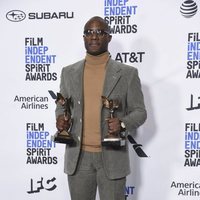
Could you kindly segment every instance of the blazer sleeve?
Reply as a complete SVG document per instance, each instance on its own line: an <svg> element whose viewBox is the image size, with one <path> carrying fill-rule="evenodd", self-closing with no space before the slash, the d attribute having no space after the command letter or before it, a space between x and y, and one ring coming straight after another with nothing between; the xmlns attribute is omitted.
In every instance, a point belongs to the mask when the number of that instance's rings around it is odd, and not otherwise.
<svg viewBox="0 0 200 200"><path fill-rule="evenodd" d="M65 99L67 96L65 85L65 78L66 78L64 74L66 73L64 71L67 69L63 68L62 70L60 80L61 78L60 83L60 92ZM64 110L63 106L62 106L58 103L57 103L55 111L56 118L60 115L64 114Z"/></svg>
<svg viewBox="0 0 200 200"><path fill-rule="evenodd" d="M138 70L136 68L132 68L131 72L129 71L130 78L128 79L127 98L127 115L125 116L121 119L125 124L127 131L130 131L137 128L144 123L147 117L147 114L144 102L144 97L142 91L140 79L138 74Z"/></svg>

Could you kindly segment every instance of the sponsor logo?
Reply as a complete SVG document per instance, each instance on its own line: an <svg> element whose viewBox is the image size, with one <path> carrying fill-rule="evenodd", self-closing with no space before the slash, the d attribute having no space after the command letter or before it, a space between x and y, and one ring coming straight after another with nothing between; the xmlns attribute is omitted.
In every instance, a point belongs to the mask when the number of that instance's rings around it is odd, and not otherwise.
<svg viewBox="0 0 200 200"><path fill-rule="evenodd" d="M113 34L128 34L137 33L137 24L133 23L134 21L134 16L136 16L137 15L138 7L139 6L135 5L131 2L128 1L130 0L105 0L104 3L104 17L110 28L110 33Z"/></svg>
<svg viewBox="0 0 200 200"><path fill-rule="evenodd" d="M125 191L125 200L127 200L134 196L135 187L133 186L126 186Z"/></svg>
<svg viewBox="0 0 200 200"><path fill-rule="evenodd" d="M200 97L195 95L191 94L190 98L190 102L188 107L186 109L187 111L191 111L195 110L200 109L200 105L199 101Z"/></svg>
<svg viewBox="0 0 200 200"><path fill-rule="evenodd" d="M180 11L183 16L187 18L191 18L192 17L197 13L198 7L196 3L197 2L195 2L192 0L188 0L184 1L180 7Z"/></svg>
<svg viewBox="0 0 200 200"><path fill-rule="evenodd" d="M26 18L26 14L22 11L18 10L13 10L9 11L6 15L6 18L10 21L14 22L18 22L22 21Z"/></svg>
<svg viewBox="0 0 200 200"><path fill-rule="evenodd" d="M200 195L200 183L198 182L192 181L194 182L182 182L172 181L171 185L171 189L175 190L177 194L177 196L184 196L186 197L191 196L195 197L193 196L199 197Z"/></svg>
<svg viewBox="0 0 200 200"><path fill-rule="evenodd" d="M26 192L29 194L38 193L42 190L52 191L56 189L57 187L56 183L55 185L56 178L54 177L50 179L47 179L47 180L42 177L41 178L41 179L36 181L31 178L30 183L30 190Z"/></svg>
<svg viewBox="0 0 200 200"><path fill-rule="evenodd" d="M26 153L27 157L26 164L40 164L45 165L57 164L58 162L57 157L51 155L52 151L56 146L56 144L50 139L50 135L49 131L45 130L45 128L44 123L26 123Z"/></svg>
<svg viewBox="0 0 200 200"><path fill-rule="evenodd" d="M200 78L200 34L198 32L194 32L192 33L188 33L187 54L187 68L186 79L193 79Z"/></svg>
<svg viewBox="0 0 200 200"><path fill-rule="evenodd" d="M48 109L48 104L49 98L45 96L39 96L35 95L31 96L25 96L15 95L14 100L14 102L18 103L19 106L20 104L20 109L23 110L38 110L36 109L44 110Z"/></svg>
<svg viewBox="0 0 200 200"><path fill-rule="evenodd" d="M70 19L74 18L74 14L73 10L72 12L30 12L26 14L23 11L19 10L10 10L6 15L6 17L9 21L14 22L18 22L22 21L26 19L31 20L57 20L66 19Z"/></svg>
<svg viewBox="0 0 200 200"><path fill-rule="evenodd" d="M185 134L184 138L185 154L185 159L184 166L187 167L196 167L200 166L200 123L185 123Z"/></svg>
<svg viewBox="0 0 200 200"><path fill-rule="evenodd" d="M49 53L49 48L48 46L44 44L44 40L42 37L38 38L32 38L27 37L26 39L25 37L25 73L26 73L25 77L25 81L56 81L57 79L57 73L54 71L52 71L52 65L55 64L56 60L56 55L54 54Z"/></svg>
<svg viewBox="0 0 200 200"><path fill-rule="evenodd" d="M146 52L118 52L115 57L115 60L120 62L123 63L142 63L145 53Z"/></svg>
<svg viewBox="0 0 200 200"><path fill-rule="evenodd" d="M32 12L28 14L28 19L32 20L37 19L39 20L44 19L69 19L74 18L74 12L40 12L42 13L36 12Z"/></svg>

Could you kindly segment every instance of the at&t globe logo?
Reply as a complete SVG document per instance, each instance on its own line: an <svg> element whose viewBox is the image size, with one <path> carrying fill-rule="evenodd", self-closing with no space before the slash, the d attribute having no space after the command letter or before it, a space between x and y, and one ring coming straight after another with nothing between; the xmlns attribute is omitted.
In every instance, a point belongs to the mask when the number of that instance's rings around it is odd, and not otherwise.
<svg viewBox="0 0 200 200"><path fill-rule="evenodd" d="M180 7L180 11L183 16L187 18L189 18L193 16L197 13L198 7L196 3L197 2L195 2L192 0L188 0L184 1Z"/></svg>
<svg viewBox="0 0 200 200"><path fill-rule="evenodd" d="M10 21L15 22L19 22L25 19L26 18L26 14L22 11L18 10L13 10L9 11L6 15L6 18Z"/></svg>

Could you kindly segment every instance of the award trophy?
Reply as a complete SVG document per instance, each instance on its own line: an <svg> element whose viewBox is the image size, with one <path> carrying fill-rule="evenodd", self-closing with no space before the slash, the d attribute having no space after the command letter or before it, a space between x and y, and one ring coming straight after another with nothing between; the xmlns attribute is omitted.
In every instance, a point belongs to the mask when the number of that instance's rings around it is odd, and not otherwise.
<svg viewBox="0 0 200 200"><path fill-rule="evenodd" d="M59 93L57 93L57 98L55 102L56 104L59 103L64 109L64 116L68 121L69 119L70 127L66 130L64 130L60 132L61 131L57 131L55 135L53 137L52 135L52 140L56 143L71 144L75 141L74 140L70 134L70 130L72 126L71 112L70 109L71 99L69 98L68 100L66 97L66 99Z"/></svg>
<svg viewBox="0 0 200 200"><path fill-rule="evenodd" d="M120 133L117 135L115 135L108 133L107 134L104 138L102 142L102 146L110 146L117 147L124 146L125 144L125 137L122 137L120 134ZM118 100L114 100L110 99L110 100L107 98L103 96L102 97L102 103L105 108L109 109L109 112L110 116L108 117L113 118L114 116L114 112L117 108L118 110L119 105L119 101Z"/></svg>

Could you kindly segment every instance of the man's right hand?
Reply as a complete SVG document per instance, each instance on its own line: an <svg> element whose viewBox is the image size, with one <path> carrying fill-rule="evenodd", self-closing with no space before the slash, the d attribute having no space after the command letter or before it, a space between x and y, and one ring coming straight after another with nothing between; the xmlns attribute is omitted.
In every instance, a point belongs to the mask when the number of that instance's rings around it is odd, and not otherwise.
<svg viewBox="0 0 200 200"><path fill-rule="evenodd" d="M64 130L68 130L69 129L71 124L71 120L70 117L68 117L64 115L59 115L56 120L56 127L58 130L58 131L62 132Z"/></svg>

